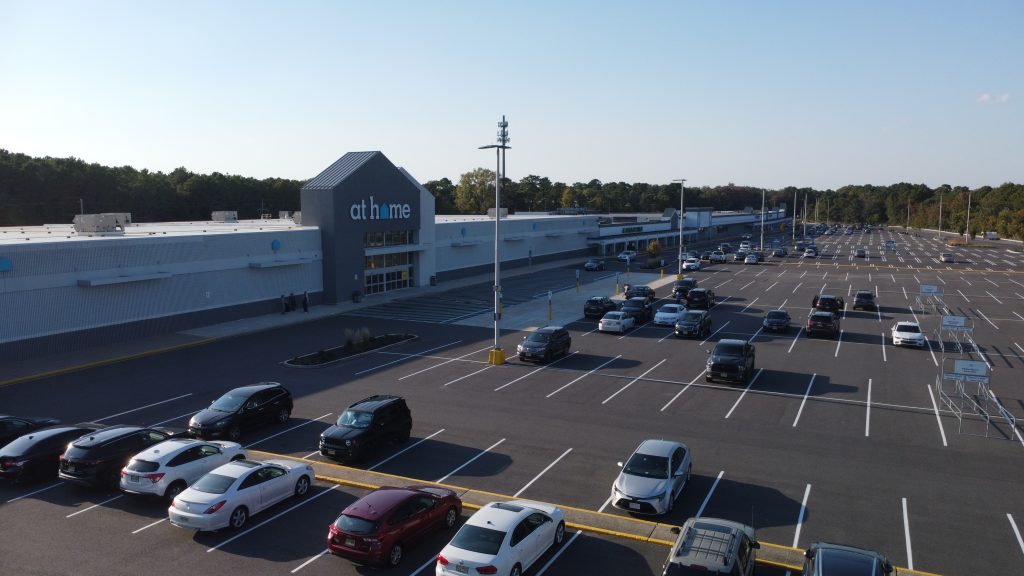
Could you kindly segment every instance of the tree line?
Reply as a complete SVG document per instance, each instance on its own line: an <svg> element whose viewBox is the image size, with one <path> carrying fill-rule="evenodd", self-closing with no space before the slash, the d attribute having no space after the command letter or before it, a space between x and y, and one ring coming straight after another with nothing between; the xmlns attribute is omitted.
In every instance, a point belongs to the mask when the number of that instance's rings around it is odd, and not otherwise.
<svg viewBox="0 0 1024 576"><path fill-rule="evenodd" d="M212 210L237 210L241 219L254 219L266 214L300 210L300 191L303 181L277 178L257 179L218 173L198 174L181 167L167 174L129 167L108 167L74 158L33 157L0 149L0 226L19 226L70 222L77 213L130 212L134 222L189 221L209 220ZM802 215L806 198L808 220L902 226L908 224L916 228L937 228L941 201L943 230L966 232L967 202L971 201L970 232L996 231L1004 237L1024 238L1024 185L1011 183L977 188L943 185L933 189L922 184L899 183L887 186L852 185L833 190L791 187L765 191L766 208L787 206L787 213L792 213L795 194L798 215ZM519 180L502 179L502 206L512 212L548 212L566 208L602 212L658 212L680 206L680 185L592 181L569 184L530 174ZM495 171L479 167L461 175L457 184L446 178L423 183L436 198L436 214L482 214L494 206ZM687 188L684 195L685 206L725 210L760 209L762 188L730 184Z"/></svg>

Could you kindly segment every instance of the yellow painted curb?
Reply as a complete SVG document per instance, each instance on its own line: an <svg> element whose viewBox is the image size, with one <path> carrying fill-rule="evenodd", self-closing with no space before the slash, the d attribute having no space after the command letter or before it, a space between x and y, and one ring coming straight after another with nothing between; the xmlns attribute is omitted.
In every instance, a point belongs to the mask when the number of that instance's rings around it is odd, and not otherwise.
<svg viewBox="0 0 1024 576"><path fill-rule="evenodd" d="M759 558L758 557L755 561L756 564L769 566L781 568L799 573L802 573L802 566L792 565ZM761 542L762 545L766 543Z"/></svg>

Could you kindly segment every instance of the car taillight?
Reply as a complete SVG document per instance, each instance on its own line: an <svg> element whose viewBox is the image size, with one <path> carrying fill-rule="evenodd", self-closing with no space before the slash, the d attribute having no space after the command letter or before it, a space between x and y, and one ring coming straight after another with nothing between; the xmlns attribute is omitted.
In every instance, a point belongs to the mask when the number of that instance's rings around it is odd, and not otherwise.
<svg viewBox="0 0 1024 576"><path fill-rule="evenodd" d="M223 507L227 500L223 500L211 506L206 510L205 509L204 514L213 514Z"/></svg>
<svg viewBox="0 0 1024 576"><path fill-rule="evenodd" d="M476 568L477 572L481 574L497 574L497 568L492 565L485 566Z"/></svg>
<svg viewBox="0 0 1024 576"><path fill-rule="evenodd" d="M449 562L443 555L439 554L437 560L439 564L443 566L448 566Z"/></svg>
<svg viewBox="0 0 1024 576"><path fill-rule="evenodd" d="M157 483L164 477L165 473L157 473L153 474L147 474L142 477L149 480L153 483Z"/></svg>

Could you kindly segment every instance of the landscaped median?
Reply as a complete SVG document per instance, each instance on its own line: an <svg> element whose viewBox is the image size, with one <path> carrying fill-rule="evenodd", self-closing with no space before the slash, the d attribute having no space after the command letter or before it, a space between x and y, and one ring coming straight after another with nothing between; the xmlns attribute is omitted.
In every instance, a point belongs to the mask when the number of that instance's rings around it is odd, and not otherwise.
<svg viewBox="0 0 1024 576"><path fill-rule="evenodd" d="M409 485L438 485L455 491L461 499L465 508L477 509L491 502L503 500L514 500L512 496L387 474L307 459L316 472L316 480L373 491L382 486ZM670 547L674 544L676 537L671 531L673 525L577 508L556 504L565 511L566 527L590 533L628 539ZM799 549L765 542L761 542L761 548L758 552L757 563L800 573L803 561L803 551ZM250 449L250 457L257 459L282 458L303 460L298 458Z"/></svg>

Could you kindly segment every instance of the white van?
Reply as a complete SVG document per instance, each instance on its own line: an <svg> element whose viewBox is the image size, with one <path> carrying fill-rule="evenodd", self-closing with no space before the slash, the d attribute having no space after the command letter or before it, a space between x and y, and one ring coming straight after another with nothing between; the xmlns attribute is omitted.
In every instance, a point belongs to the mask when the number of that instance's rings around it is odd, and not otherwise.
<svg viewBox="0 0 1024 576"><path fill-rule="evenodd" d="M998 240L999 236L997 232L993 231L988 231L990 232L984 232L984 236L983 234L985 240Z"/></svg>

